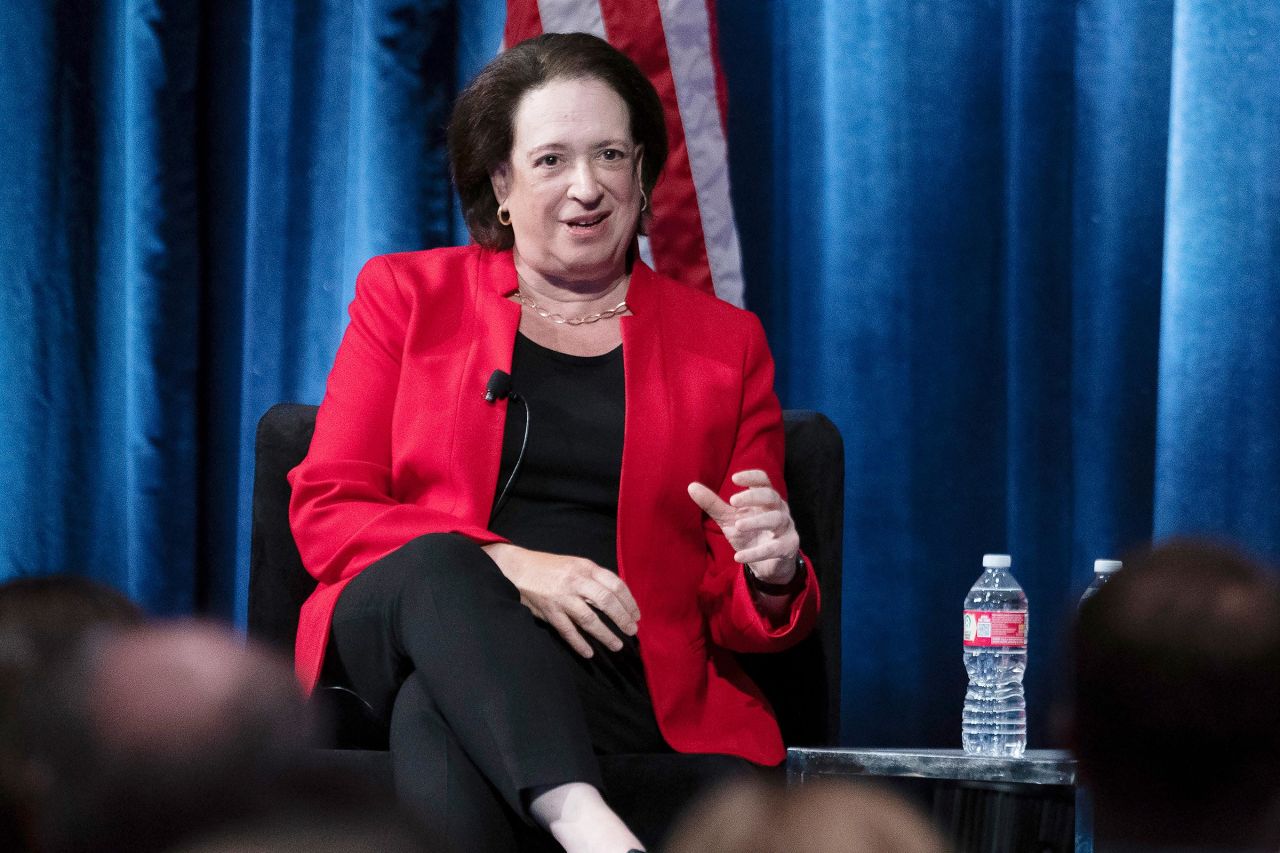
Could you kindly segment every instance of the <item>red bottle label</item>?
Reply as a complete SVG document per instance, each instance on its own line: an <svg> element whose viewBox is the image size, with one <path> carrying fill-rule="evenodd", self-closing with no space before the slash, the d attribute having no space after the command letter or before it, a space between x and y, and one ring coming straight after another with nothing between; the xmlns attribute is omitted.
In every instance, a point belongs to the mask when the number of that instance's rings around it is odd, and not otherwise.
<svg viewBox="0 0 1280 853"><path fill-rule="evenodd" d="M964 643L965 647L1018 646L1027 646L1027 611L992 611L964 610Z"/></svg>

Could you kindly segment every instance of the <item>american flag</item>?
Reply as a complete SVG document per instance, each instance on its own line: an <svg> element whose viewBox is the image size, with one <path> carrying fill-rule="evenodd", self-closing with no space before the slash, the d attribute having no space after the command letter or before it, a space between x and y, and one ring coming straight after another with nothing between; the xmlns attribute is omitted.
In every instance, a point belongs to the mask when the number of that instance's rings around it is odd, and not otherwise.
<svg viewBox="0 0 1280 853"><path fill-rule="evenodd" d="M508 0L503 44L512 45L543 32L588 32L605 39L633 59L654 85L664 105L670 152L665 168L651 200L653 215L647 239L641 238L641 254L656 270L740 306L744 303L739 241L731 205L725 115L727 92L718 54L714 0Z"/></svg>

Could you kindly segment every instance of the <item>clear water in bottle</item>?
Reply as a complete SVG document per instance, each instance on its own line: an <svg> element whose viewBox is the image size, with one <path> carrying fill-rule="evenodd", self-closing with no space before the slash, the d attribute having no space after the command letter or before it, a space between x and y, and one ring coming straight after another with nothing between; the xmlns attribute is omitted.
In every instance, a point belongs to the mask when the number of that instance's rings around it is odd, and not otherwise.
<svg viewBox="0 0 1280 853"><path fill-rule="evenodd" d="M1113 574L1121 569L1123 565L1122 561L1109 559L1099 559L1094 561L1094 575L1093 579L1082 595L1078 605L1082 605L1107 583Z"/></svg>
<svg viewBox="0 0 1280 853"><path fill-rule="evenodd" d="M1000 757L1017 757L1023 754L1026 744L1026 705L1022 681L1027 662L1027 597L1009 570L1009 555L989 554L983 557L983 573L971 589L964 602L964 661L969 677L962 718L962 747L967 754Z"/></svg>

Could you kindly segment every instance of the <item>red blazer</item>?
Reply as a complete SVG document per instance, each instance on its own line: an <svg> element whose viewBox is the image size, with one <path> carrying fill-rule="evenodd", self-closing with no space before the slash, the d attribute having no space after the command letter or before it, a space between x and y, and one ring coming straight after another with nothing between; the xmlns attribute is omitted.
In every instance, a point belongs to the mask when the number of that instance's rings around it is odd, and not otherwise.
<svg viewBox="0 0 1280 853"><path fill-rule="evenodd" d="M637 261L626 298L633 315L621 318L626 402L617 534L618 568L640 607L639 646L660 730L676 751L733 754L764 764L778 763L786 755L771 708L729 652L782 650L803 638L816 621L820 597L811 567L806 589L794 599L786 625L772 625L758 611L725 536L688 497L686 485L697 479L727 497L738 490L728 479L737 470L761 467L783 491L784 434L765 337L756 316L659 275ZM291 472L291 526L305 565L319 585L302 607L296 649L296 671L307 690L317 682L336 602L346 582L376 560L424 533L455 531L483 544L503 540L485 528L495 496L507 402L485 403L482 393L494 369L509 371L521 307L506 298L517 284L512 255L472 246L374 257L360 272L349 324L332 369L307 458Z"/></svg>

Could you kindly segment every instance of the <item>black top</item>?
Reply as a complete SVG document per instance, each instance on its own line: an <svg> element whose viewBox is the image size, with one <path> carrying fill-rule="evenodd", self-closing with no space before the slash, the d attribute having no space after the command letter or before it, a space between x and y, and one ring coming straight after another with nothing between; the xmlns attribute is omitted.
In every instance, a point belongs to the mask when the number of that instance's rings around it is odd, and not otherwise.
<svg viewBox="0 0 1280 853"><path fill-rule="evenodd" d="M625 412L625 389L621 346L600 356L572 356L541 346L518 334L513 355L511 388L528 406L513 400L508 402L501 466L495 496L495 504L515 465L524 434L526 416L530 417L528 445L517 478L513 481L505 502L490 522L490 529L519 545L536 550L586 557L616 573L616 524Z"/></svg>
<svg viewBox="0 0 1280 853"><path fill-rule="evenodd" d="M584 557L616 573L617 511L625 416L625 391L622 347L600 356L573 356L549 349L517 334L512 363L512 391L524 401L508 400L501 465L495 493L495 507L516 463L524 436L527 416L529 432L523 461L504 501L490 520L489 529L517 545L534 550ZM668 751L659 732L645 682L637 641L616 631L625 646L614 653L583 632L596 654L587 660L570 651L576 662L575 677L596 749L606 753Z"/></svg>

